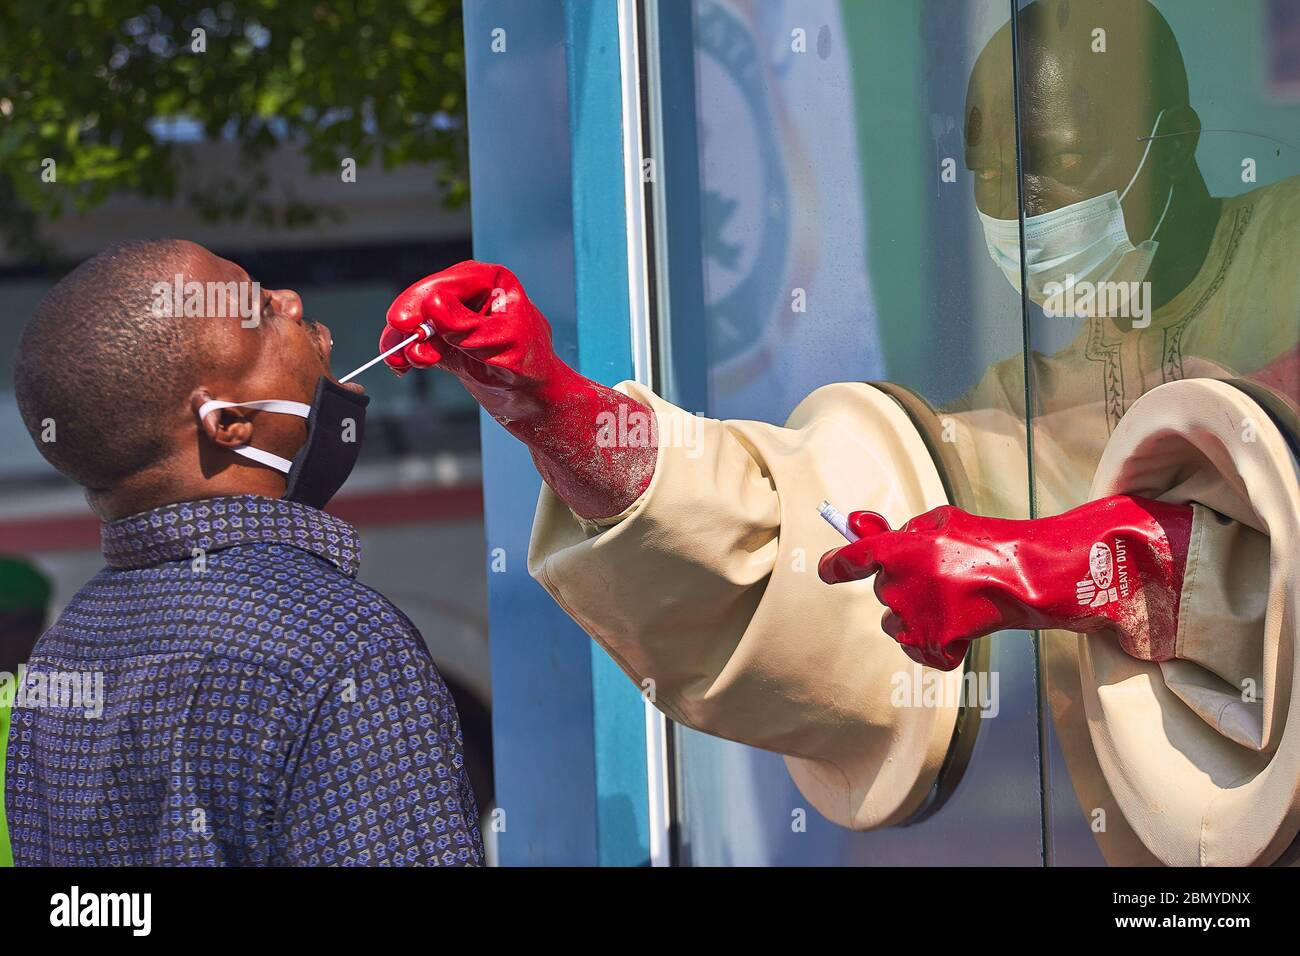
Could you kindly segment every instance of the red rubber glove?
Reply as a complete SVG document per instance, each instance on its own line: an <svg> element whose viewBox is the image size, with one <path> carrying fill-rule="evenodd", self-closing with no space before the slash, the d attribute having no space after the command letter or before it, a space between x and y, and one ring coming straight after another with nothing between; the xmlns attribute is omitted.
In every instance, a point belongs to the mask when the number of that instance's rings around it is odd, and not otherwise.
<svg viewBox="0 0 1300 956"><path fill-rule="evenodd" d="M389 308L379 347L386 352L427 321L436 333L386 360L399 376L412 368L440 367L456 375L489 414L529 446L541 476L570 508L587 519L617 515L633 503L650 483L658 452L654 412L630 397L579 375L559 358L552 347L550 324L528 297L518 279L503 266L467 261L420 280L401 293ZM634 427L644 421L649 428Z"/></svg>
<svg viewBox="0 0 1300 956"><path fill-rule="evenodd" d="M1114 629L1125 652L1139 659L1154 661L1172 659L1192 522L1192 507L1114 495L1054 517L1023 521L979 517L946 505L910 520L899 531L891 531L881 515L855 511L848 520L859 541L826 553L818 564L821 579L833 584L876 576L874 591L887 610L881 626L915 661L949 671L961 665L971 640L1002 629L1060 628L1082 633Z"/></svg>

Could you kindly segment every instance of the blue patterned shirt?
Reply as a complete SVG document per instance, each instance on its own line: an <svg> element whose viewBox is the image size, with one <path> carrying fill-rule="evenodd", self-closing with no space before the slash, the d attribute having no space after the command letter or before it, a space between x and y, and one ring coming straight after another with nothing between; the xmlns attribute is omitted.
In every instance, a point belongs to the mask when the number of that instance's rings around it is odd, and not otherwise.
<svg viewBox="0 0 1300 956"><path fill-rule="evenodd" d="M175 504L104 525L103 548L108 566L84 586L36 646L13 709L5 800L16 865L186 865L477 864L484 861L476 808L464 763L457 710L415 626L383 596L356 581L360 553L354 528L319 510L283 500L245 496Z"/></svg>

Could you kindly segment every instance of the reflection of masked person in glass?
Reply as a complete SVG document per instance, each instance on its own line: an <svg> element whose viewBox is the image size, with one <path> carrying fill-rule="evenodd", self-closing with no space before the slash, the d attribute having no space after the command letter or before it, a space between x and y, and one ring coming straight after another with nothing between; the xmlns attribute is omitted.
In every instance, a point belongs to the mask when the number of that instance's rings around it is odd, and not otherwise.
<svg viewBox="0 0 1300 956"><path fill-rule="evenodd" d="M546 483L533 527L529 570L637 683L654 680L656 706L687 726L783 753L799 787L830 820L861 829L907 821L923 802L952 740L953 721L924 720L889 700L908 658L947 670L959 666L973 637L1013 626L1112 633L1126 652L1145 661L1166 661L1192 652L1223 673L1211 650L1184 647L1183 633L1259 629L1258 608L1248 600L1226 613L1203 595L1233 594L1240 580L1267 580L1267 550L1239 549L1230 567L1197 556L1230 552L1244 531L1195 499L1160 501L1115 494L1088 503L1090 480L1120 418L1147 389L1184 378L1254 373L1295 350L1299 279L1294 264L1297 190L1288 182L1229 200L1212 199L1194 160L1198 124L1177 47L1159 14L1142 4L1033 4L1022 13L1027 270L1030 296L1046 298L1052 281L1081 294L1081 283L1150 282L1147 317L1090 317L1077 341L1058 355L1033 357L1035 463L1040 520L1023 522L1023 497L1005 485L1023 472L1027 446L1023 358L999 364L942 418L963 480L965 510L933 507L946 496L931 457L944 457L893 396L861 383L829 385L808 396L783 428L755 422L702 420L690 448L666 439L684 413L633 382L611 390L578 376L552 353L548 325L510 272L471 262L415 283L392 305L382 343L389 347L428 321L438 332L391 361L399 371L436 365L454 373L493 416L528 445ZM1018 211L1009 27L990 40L972 76L967 111L968 159L993 259L1019 283L1019 244L1005 240ZM861 503L884 516L851 515L859 541L825 556L819 577L811 565L838 540L816 512L820 500ZM619 441L603 423L636 421L654 420L659 441ZM1108 65L1088 59L1097 26L1109 32ZM874 574L875 587L848 584ZM1106 567L1093 545L1106 542Z"/></svg>
<svg viewBox="0 0 1300 956"><path fill-rule="evenodd" d="M1068 321L1070 303L1084 322L1074 343L1052 356L1032 355L1033 388L1039 511L1050 514L1081 502L1107 437L1135 399L1158 384L1193 376L1224 377L1257 373L1276 384L1294 353L1300 328L1300 269L1295 265L1300 225L1300 179L1290 179L1228 199L1211 198L1195 156L1202 125L1189 101L1188 82L1180 50L1164 18L1147 3L1054 3L1030 5L1021 16L1026 271L1031 299L1044 306L1050 321ZM966 119L966 157L991 254L1015 287L1020 287L1010 26L1001 29L981 54L970 81ZM976 390L950 410L972 414L963 455L985 513L1016 515L1022 506L1018 497L1007 501L982 432L1024 436L1024 361L1018 356L993 368ZM1095 52L1098 29L1105 31L1105 52ZM1129 296L1127 283L1150 283Z"/></svg>
<svg viewBox="0 0 1300 956"><path fill-rule="evenodd" d="M1025 271L1029 296L1052 322L1080 321L1075 341L1051 356L1031 352L1034 488L1039 514L1054 514L1086 500L1098 461L1120 420L1140 396L1161 384L1192 377L1248 378L1280 392L1292 406L1300 393L1296 359L1300 325L1300 179L1292 178L1226 199L1212 198L1195 155L1201 132L1179 46L1163 17L1147 3L1057 4L1030 5L1020 19L1025 221ZM1017 289L1022 281L1016 236L1017 198L1009 28L1003 28L983 51L970 80L966 118L966 156L990 253ZM1016 514L1022 499L1008 492L998 435L1014 448L1025 447L1025 364L1019 356L994 366L971 394L948 410L959 424L955 433L977 510L984 514ZM1234 559L1263 549L1253 532L1215 527L1223 547L1202 547L1201 567L1217 552L1223 565L1222 594L1237 596L1234 606L1201 622L1189 613L1181 634L1201 623L1220 640L1197 646L1184 639L1168 650L1238 684L1241 668L1223 659L1236 634L1258 629L1263 600L1242 599L1268 582L1268 566ZM1047 697L1081 807L1114 809L1087 730L1075 634L1048 630L1042 641ZM1113 861L1145 861L1125 836L1124 815L1112 812L1107 854ZM1235 712L1240 705L1220 693L1201 705ZM1267 749L1257 726L1242 742L1253 751ZM1245 673L1252 681L1263 664L1257 659ZM1185 598L1184 609L1197 604L1195 588ZM1104 31L1105 52L1098 52L1098 29ZM1263 141L1247 140L1243 156ZM1216 603L1201 593L1200 608Z"/></svg>

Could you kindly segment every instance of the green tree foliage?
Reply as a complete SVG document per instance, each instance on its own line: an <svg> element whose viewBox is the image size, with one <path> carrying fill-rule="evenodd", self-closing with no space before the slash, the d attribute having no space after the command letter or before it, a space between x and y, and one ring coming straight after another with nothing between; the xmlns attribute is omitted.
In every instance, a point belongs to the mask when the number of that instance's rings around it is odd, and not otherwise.
<svg viewBox="0 0 1300 956"><path fill-rule="evenodd" d="M463 33L460 0L196 0L151 4L136 0L2 0L0 14L0 227L12 252L35 259L51 253L37 238L40 219L89 208L120 192L192 202L207 218L238 218L291 228L331 212L293 199L262 202L268 184L267 165L285 145L302 150L314 171L336 173L347 156L363 167L377 158L386 169L405 164L425 164L451 206L465 202L467 191ZM216 180L195 184L180 174L193 150L176 144L178 128L239 142L242 162ZM57 183L42 182L42 164L48 159L56 161Z"/></svg>

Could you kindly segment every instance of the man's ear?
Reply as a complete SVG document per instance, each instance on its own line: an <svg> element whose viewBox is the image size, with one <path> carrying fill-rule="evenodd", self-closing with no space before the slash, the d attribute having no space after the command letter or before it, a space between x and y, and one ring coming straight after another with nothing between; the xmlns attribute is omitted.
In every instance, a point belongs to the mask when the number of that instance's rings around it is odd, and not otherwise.
<svg viewBox="0 0 1300 956"><path fill-rule="evenodd" d="M194 390L190 400L191 408L201 432L208 441L219 447L232 449L242 447L251 443L253 434L253 424L244 409L238 408L213 409L200 419L199 412L203 405L213 400L213 396L204 387Z"/></svg>

